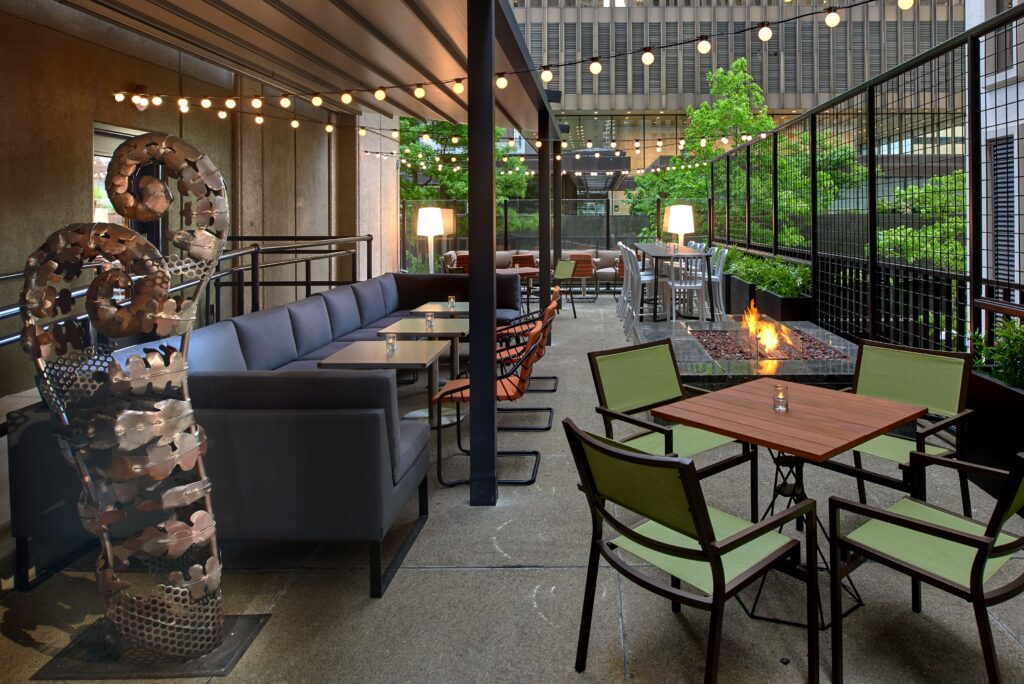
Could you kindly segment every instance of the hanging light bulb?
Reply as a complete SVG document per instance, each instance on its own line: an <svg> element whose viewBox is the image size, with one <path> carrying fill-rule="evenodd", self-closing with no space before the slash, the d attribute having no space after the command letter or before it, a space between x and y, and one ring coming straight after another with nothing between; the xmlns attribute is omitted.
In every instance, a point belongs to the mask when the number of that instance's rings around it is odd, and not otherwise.
<svg viewBox="0 0 1024 684"><path fill-rule="evenodd" d="M592 57L589 67L590 74L596 75L600 74L603 68L599 58L595 56L596 57Z"/></svg>
<svg viewBox="0 0 1024 684"><path fill-rule="evenodd" d="M562 141L561 143L561 147L562 149L566 149L568 146L568 142L566 141Z"/></svg>
<svg viewBox="0 0 1024 684"><path fill-rule="evenodd" d="M300 124L299 120L295 119L292 119L290 123L291 127L295 129L299 128Z"/></svg>
<svg viewBox="0 0 1024 684"><path fill-rule="evenodd" d="M231 98L227 98L224 103L225 108L230 110L235 108L237 105L237 101Z"/></svg>
<svg viewBox="0 0 1024 684"><path fill-rule="evenodd" d="M159 106L163 104L163 99L162 97L158 95L154 95L151 99L151 103L155 106Z"/></svg>
<svg viewBox="0 0 1024 684"><path fill-rule="evenodd" d="M367 131L365 127L360 127L358 131L358 135L361 137L365 137L367 133Z"/></svg>
<svg viewBox="0 0 1024 684"><path fill-rule="evenodd" d="M398 140L400 134L398 129L393 129L390 134L393 139Z"/></svg>
<svg viewBox="0 0 1024 684"><path fill-rule="evenodd" d="M773 36L773 30L768 22L763 22L760 26L757 34L759 39L764 42L767 42L771 40Z"/></svg>
<svg viewBox="0 0 1024 684"><path fill-rule="evenodd" d="M262 107L263 103L261 99L256 97L251 100L251 107L254 109L259 109Z"/></svg>
<svg viewBox="0 0 1024 684"><path fill-rule="evenodd" d="M826 10L825 19L825 24L830 28L835 28L841 21L841 17L838 11L834 6Z"/></svg>
<svg viewBox="0 0 1024 684"><path fill-rule="evenodd" d="M685 145L685 139L681 138L680 138L678 142L678 146L679 148L683 148Z"/></svg>
<svg viewBox="0 0 1024 684"><path fill-rule="evenodd" d="M121 92L117 92L113 95L115 102L122 103L126 98L126 97L125 93Z"/></svg>
<svg viewBox="0 0 1024 684"><path fill-rule="evenodd" d="M549 83L553 78L553 73L550 66L544 66L540 72L540 76L541 80L545 83Z"/></svg>
<svg viewBox="0 0 1024 684"><path fill-rule="evenodd" d="M209 109L212 105L212 101L208 98L203 98L200 103L201 107L204 109Z"/></svg>
<svg viewBox="0 0 1024 684"><path fill-rule="evenodd" d="M600 158L600 152L595 152L594 154L594 158Z"/></svg>
<svg viewBox="0 0 1024 684"><path fill-rule="evenodd" d="M701 138L700 141L700 145L702 148L707 146L707 139L705 138Z"/></svg>
<svg viewBox="0 0 1024 684"><path fill-rule="evenodd" d="M609 144L610 149L616 149L617 147L617 141L614 139L612 139Z"/></svg>
<svg viewBox="0 0 1024 684"><path fill-rule="evenodd" d="M914 4L914 0L898 0L897 4L900 10L910 10Z"/></svg>
<svg viewBox="0 0 1024 684"><path fill-rule="evenodd" d="M141 95L136 93L137 94L133 94L130 100L131 103L137 105L140 103L141 99Z"/></svg>
<svg viewBox="0 0 1024 684"><path fill-rule="evenodd" d="M189 103L188 99L183 97L182 97L177 100L177 104L179 107L188 107Z"/></svg>
<svg viewBox="0 0 1024 684"><path fill-rule="evenodd" d="M698 40L696 47L697 51L701 54L707 54L711 51L712 47L710 40L707 36L701 36Z"/></svg>
<svg viewBox="0 0 1024 684"><path fill-rule="evenodd" d="M334 126L329 123L324 126L324 128L325 132L329 134L334 132Z"/></svg>
<svg viewBox="0 0 1024 684"><path fill-rule="evenodd" d="M264 117L261 115L256 115L254 118L254 122L258 125L260 125L264 123Z"/></svg>
<svg viewBox="0 0 1024 684"><path fill-rule="evenodd" d="M379 101L383 101L387 95L386 90L382 87L378 87L374 92L374 98Z"/></svg>
<svg viewBox="0 0 1024 684"><path fill-rule="evenodd" d="M226 110L219 110L217 113L218 118L222 119L222 120L227 118L228 115Z"/></svg>
<svg viewBox="0 0 1024 684"><path fill-rule="evenodd" d="M424 98L426 93L425 89L422 84L418 84L415 88L413 92L415 98L420 99Z"/></svg>
<svg viewBox="0 0 1024 684"><path fill-rule="evenodd" d="M644 65L649 66L653 64L655 60L655 55L650 47L644 47L641 56L641 61Z"/></svg>
<svg viewBox="0 0 1024 684"><path fill-rule="evenodd" d="M424 132L421 136L421 140L424 142L428 142L431 140L431 136L428 132Z"/></svg>
<svg viewBox="0 0 1024 684"><path fill-rule="evenodd" d="M535 149L539 149L543 147L543 141L539 139L537 140L536 140L534 145Z"/></svg>
<svg viewBox="0 0 1024 684"><path fill-rule="evenodd" d="M504 73L501 73L496 76L495 84L498 89L503 89L507 88L508 84L508 79Z"/></svg>
<svg viewBox="0 0 1024 684"><path fill-rule="evenodd" d="M502 156L501 160L503 163L507 163L508 161L508 157L506 156Z"/></svg>
<svg viewBox="0 0 1024 684"><path fill-rule="evenodd" d="M593 141L588 139L586 142L586 146L589 150L590 149L593 147Z"/></svg>
<svg viewBox="0 0 1024 684"><path fill-rule="evenodd" d="M186 104L179 106L179 109L180 113L185 114L189 112L190 108L188 104L186 102Z"/></svg>
<svg viewBox="0 0 1024 684"><path fill-rule="evenodd" d="M556 154L554 158L555 158L556 161L561 161L561 157L562 158L560 154Z"/></svg>
<svg viewBox="0 0 1024 684"><path fill-rule="evenodd" d="M353 100L353 96L351 92L345 91L340 96L340 101L344 104L350 104Z"/></svg>
<svg viewBox="0 0 1024 684"><path fill-rule="evenodd" d="M288 95L284 95L280 98L279 103L280 107L286 109L290 108L292 105L292 101Z"/></svg>
<svg viewBox="0 0 1024 684"><path fill-rule="evenodd" d="M720 139L720 140L723 145L727 145L729 142L729 141L728 137L724 136Z"/></svg>
<svg viewBox="0 0 1024 684"><path fill-rule="evenodd" d="M580 153L576 153L574 156L575 159L578 160L582 157L581 156Z"/></svg>
<svg viewBox="0 0 1024 684"><path fill-rule="evenodd" d="M659 148L663 146L663 140L660 138L659 137L656 141L656 146L659 147Z"/></svg>
<svg viewBox="0 0 1024 684"><path fill-rule="evenodd" d="M456 94L461 94L465 91L465 87L463 84L462 79L456 79L452 86L452 91Z"/></svg>
<svg viewBox="0 0 1024 684"><path fill-rule="evenodd" d="M514 138L510 137L507 142L507 146L510 148L514 147L515 143Z"/></svg>
<svg viewBox="0 0 1024 684"><path fill-rule="evenodd" d="M453 170L457 173L461 170L461 166L460 165L456 165Z"/></svg>
<svg viewBox="0 0 1024 684"><path fill-rule="evenodd" d="M322 106L323 102L323 97L318 94L314 94L311 98L310 102L313 106L318 107Z"/></svg>
<svg viewBox="0 0 1024 684"><path fill-rule="evenodd" d="M618 157L621 156L621 151L617 150L614 152L614 156Z"/></svg>
<svg viewBox="0 0 1024 684"><path fill-rule="evenodd" d="M637 138L635 141L634 139L634 146L635 148L639 148L640 146L640 142Z"/></svg>

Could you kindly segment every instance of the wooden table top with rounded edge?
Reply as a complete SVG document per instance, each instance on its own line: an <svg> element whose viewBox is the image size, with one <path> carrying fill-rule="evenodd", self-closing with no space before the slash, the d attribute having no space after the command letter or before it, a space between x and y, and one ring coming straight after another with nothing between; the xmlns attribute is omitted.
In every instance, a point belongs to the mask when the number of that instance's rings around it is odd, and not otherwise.
<svg viewBox="0 0 1024 684"><path fill-rule="evenodd" d="M317 363L319 368L350 369L376 369L383 368L406 369L423 369L428 367L448 350L448 343L440 340L405 340L397 343L394 352L387 353L384 340L356 341Z"/></svg>
<svg viewBox="0 0 1024 684"><path fill-rule="evenodd" d="M496 273L509 275L514 274L518 275L522 278L531 278L539 276L539 268L535 267L512 267L508 268L500 268L496 269Z"/></svg>
<svg viewBox="0 0 1024 684"><path fill-rule="evenodd" d="M651 415L660 419L713 431L747 443L774 449L816 462L825 461L863 442L923 416L927 413L927 408L857 394L768 378L755 380L653 409ZM771 394L775 384L785 385L790 409L784 413L774 412Z"/></svg>
<svg viewBox="0 0 1024 684"><path fill-rule="evenodd" d="M422 337L455 338L469 336L469 320L464 318L435 318L432 327L426 326L426 320L423 316L406 317L376 332L381 336L392 333L400 337L407 336Z"/></svg>

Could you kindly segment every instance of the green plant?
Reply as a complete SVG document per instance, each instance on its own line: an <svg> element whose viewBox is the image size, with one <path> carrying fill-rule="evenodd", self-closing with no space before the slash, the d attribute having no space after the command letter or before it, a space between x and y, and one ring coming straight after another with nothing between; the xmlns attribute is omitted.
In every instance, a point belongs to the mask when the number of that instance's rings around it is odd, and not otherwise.
<svg viewBox="0 0 1024 684"><path fill-rule="evenodd" d="M972 347L975 365L989 368L991 375L1012 386L1024 388L1024 326L1020 321L1003 318L994 329L994 344L988 345L980 333L972 334Z"/></svg>
<svg viewBox="0 0 1024 684"><path fill-rule="evenodd" d="M810 290L811 276L810 267L788 262L779 257L772 259L766 259L749 255L740 255L732 259L727 259L726 271L762 290L768 291L783 297L795 297L806 293Z"/></svg>

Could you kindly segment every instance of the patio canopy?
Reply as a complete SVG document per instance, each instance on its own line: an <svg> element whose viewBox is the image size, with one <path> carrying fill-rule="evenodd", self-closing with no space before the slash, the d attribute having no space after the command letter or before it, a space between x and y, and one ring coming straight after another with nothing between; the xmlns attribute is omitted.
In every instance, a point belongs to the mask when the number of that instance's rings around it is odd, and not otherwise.
<svg viewBox="0 0 1024 684"><path fill-rule="evenodd" d="M365 111L424 119L466 123L467 94L456 95L449 86L426 86L427 94L422 100L414 97L411 86L467 76L467 17L465 0L235 0L69 0L67 4L292 94L333 93L410 83L410 87L389 89L385 101L376 101L371 92L355 92L352 104L344 105L336 98L325 99L325 106L334 111L358 114ZM508 88L496 91L496 124L522 131L537 131L538 110L551 108L536 72L511 75L513 71L531 67L531 61L509 5L504 1L496 3L494 72L510 72ZM554 123L549 134L556 139Z"/></svg>

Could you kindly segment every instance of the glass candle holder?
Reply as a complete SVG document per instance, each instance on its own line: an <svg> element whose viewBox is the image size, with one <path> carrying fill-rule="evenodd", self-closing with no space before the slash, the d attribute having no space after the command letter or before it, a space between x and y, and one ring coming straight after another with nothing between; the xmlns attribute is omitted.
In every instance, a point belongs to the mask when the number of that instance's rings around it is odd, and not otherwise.
<svg viewBox="0 0 1024 684"><path fill-rule="evenodd" d="M453 310L455 307L456 301L456 297L453 295L449 295L447 298L448 308Z"/></svg>
<svg viewBox="0 0 1024 684"><path fill-rule="evenodd" d="M788 393L785 385L775 384L772 390L772 404L774 412L784 413L788 411Z"/></svg>
<svg viewBox="0 0 1024 684"><path fill-rule="evenodd" d="M425 315L425 324L427 328L433 328L434 324L434 312L426 312Z"/></svg>
<svg viewBox="0 0 1024 684"><path fill-rule="evenodd" d="M396 352L397 342L397 335L393 333L389 333L384 336L385 345L385 349L386 353L390 354Z"/></svg>

